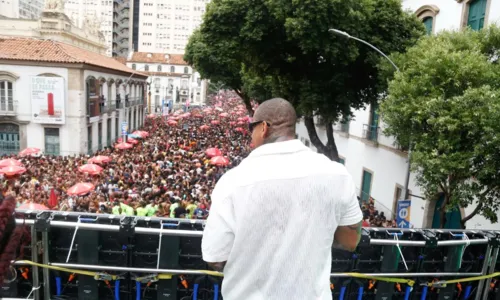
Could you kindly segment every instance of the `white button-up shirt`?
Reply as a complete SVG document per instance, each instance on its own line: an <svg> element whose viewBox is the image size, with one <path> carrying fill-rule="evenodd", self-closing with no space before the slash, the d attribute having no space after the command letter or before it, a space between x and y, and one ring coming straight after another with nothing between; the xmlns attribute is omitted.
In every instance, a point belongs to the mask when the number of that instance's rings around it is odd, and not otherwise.
<svg viewBox="0 0 500 300"><path fill-rule="evenodd" d="M331 250L336 227L356 224L362 220L362 215L357 198L353 181L344 166L310 150L297 140L264 144L255 150L235 168L229 171L219 180L212 194L212 204L202 240L203 259L208 262L227 262L224 271L222 294L225 300L264 300L285 299L289 300L332 299L330 288Z"/></svg>

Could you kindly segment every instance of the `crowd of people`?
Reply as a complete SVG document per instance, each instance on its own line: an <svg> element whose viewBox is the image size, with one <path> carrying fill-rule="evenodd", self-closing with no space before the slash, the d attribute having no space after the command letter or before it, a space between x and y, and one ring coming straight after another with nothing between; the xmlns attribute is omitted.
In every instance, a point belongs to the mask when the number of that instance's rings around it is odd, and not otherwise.
<svg viewBox="0 0 500 300"><path fill-rule="evenodd" d="M217 181L227 169L236 166L250 152L250 137L248 133L248 118L244 105L238 104L238 100L228 93L219 96L212 107L173 112L166 116L148 115L142 130L148 134L131 148L121 150L114 147L109 147L95 154L109 157L111 161L101 164L103 171L95 175L79 171L79 167L90 162L93 156L85 155L63 157L36 155L10 157L20 161L27 170L23 174L16 176L10 184L5 181L5 189L16 198L18 206L23 207L32 203L40 204L54 210L146 216L206 219L210 208L210 195ZM69 195L67 192L70 187L81 182L93 183L95 189L84 195ZM216 148L221 153L215 153L227 159L215 163L211 161L212 155L206 151L211 148ZM51 204L50 197L57 197L56 205Z"/></svg>
<svg viewBox="0 0 500 300"><path fill-rule="evenodd" d="M10 157L19 160L26 169L24 173L9 180L4 180L4 191L14 196L18 207L27 207L31 204L39 204L53 210L128 215L199 219L206 219L210 209L210 195L218 179L230 168L239 164L251 151L250 138L247 127L249 118L245 108L232 93L222 93L215 97L212 106L192 109L188 112L182 111L172 112L165 116L154 114L147 117L142 131L148 133L130 149L118 149L114 147L108 147L94 155L60 156L26 155ZM374 201L372 197L369 202L361 206L364 215L363 227L397 227L394 220L387 219L383 212L378 212L375 208ZM97 174L82 173L78 168L91 162L94 156L108 157L111 161L101 164L103 170ZM92 183L95 189L83 195L68 195L67 190L74 185L81 182ZM220 151L219 155L228 160L214 164L208 149ZM52 204L51 197L56 197L56 201Z"/></svg>

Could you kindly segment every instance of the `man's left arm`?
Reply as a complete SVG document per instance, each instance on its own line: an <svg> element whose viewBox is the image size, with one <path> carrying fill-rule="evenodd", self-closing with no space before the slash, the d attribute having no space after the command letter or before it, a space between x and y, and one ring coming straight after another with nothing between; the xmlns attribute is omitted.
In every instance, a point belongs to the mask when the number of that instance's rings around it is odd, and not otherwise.
<svg viewBox="0 0 500 300"><path fill-rule="evenodd" d="M228 198L218 198L219 193L215 190L212 196L212 205L203 234L202 243L202 249L203 259L213 268L218 271L222 271L229 257L234 241L234 218L232 204Z"/></svg>

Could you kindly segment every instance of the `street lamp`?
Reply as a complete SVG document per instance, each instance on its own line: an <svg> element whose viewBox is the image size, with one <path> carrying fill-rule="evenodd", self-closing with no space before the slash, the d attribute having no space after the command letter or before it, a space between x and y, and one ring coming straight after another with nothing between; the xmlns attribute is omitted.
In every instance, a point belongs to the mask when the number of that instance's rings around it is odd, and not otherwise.
<svg viewBox="0 0 500 300"><path fill-rule="evenodd" d="M332 28L332 29L327 30L330 32L338 36L340 36L346 38L355 40L364 44L370 47L376 51L390 62L396 71L400 71L399 69L393 61L384 53L379 49L366 41L351 35L346 32ZM408 162L405 181L405 187L404 185L405 192L404 196L405 200L409 198L409 182L411 171L411 143L410 141L410 146L408 149Z"/></svg>

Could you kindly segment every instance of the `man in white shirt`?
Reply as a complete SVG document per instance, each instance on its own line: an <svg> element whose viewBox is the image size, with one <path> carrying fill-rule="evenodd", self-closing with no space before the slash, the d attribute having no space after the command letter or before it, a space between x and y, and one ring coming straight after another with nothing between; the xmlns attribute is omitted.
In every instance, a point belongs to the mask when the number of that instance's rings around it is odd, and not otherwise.
<svg viewBox="0 0 500 300"><path fill-rule="evenodd" d="M224 272L222 294L225 300L272 300L276 299L299 300L309 299L328 300L332 299L330 288L331 246L353 251L360 240L362 213L357 200L354 183L344 166L312 151L295 138L296 113L291 104L283 99L271 99L261 104L255 113L253 122L249 126L252 133L252 143L257 147L239 166L227 172L218 182L212 194L212 204L202 240L203 259L216 269Z"/></svg>

